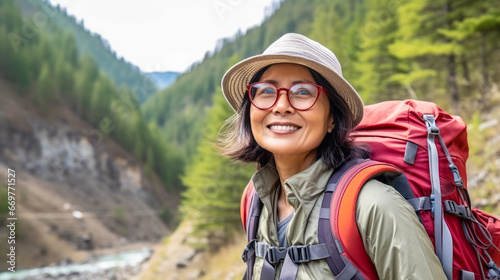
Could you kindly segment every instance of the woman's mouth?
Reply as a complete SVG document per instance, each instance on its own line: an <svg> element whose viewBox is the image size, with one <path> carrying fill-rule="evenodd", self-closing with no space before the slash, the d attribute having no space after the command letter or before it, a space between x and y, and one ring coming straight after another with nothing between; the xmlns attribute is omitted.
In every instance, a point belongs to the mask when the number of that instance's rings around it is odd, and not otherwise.
<svg viewBox="0 0 500 280"><path fill-rule="evenodd" d="M295 131L299 129L301 127L290 125L271 125L268 127L272 130L279 131Z"/></svg>

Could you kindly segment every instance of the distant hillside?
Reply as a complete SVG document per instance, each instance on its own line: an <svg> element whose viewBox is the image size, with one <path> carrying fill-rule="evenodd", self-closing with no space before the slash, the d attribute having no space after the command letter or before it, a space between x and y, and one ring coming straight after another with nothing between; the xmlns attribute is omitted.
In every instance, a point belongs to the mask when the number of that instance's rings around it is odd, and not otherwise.
<svg viewBox="0 0 500 280"><path fill-rule="evenodd" d="M182 158L176 155L176 150L168 148L170 144L162 139L156 126L146 124L138 107L137 90L146 95L146 88L142 87L133 88L129 86L116 84L99 66L100 61L88 53L79 51L79 44L74 33L53 23L57 18L65 18L59 11L37 0L24 0L19 2L15 1L0 1L0 76L19 88L18 94L28 102L35 105L44 113L46 118L54 118L53 106L62 103L70 107L77 116L94 126L101 136L114 138L123 148L133 152L136 158L145 165L146 169L160 175L166 187L180 188L179 174L182 169ZM119 66L121 62L108 53L108 57L116 62L111 64ZM125 65L122 70L127 73ZM119 72L119 68L112 70Z"/></svg>
<svg viewBox="0 0 500 280"><path fill-rule="evenodd" d="M173 83L174 83L177 78L180 74L179 72L172 72L168 71L166 72L153 72L145 73L155 84L159 89L164 89L168 87Z"/></svg>
<svg viewBox="0 0 500 280"><path fill-rule="evenodd" d="M49 4L47 0L20 0L19 2L24 13L33 15L40 11L42 15L46 15L46 24L40 25L46 32L60 32L61 29L70 32L74 37L79 53L83 54L88 53L97 61L99 68L103 71L118 85L125 85L131 89L139 102L144 102L147 98L158 90L154 82L146 75L141 72L139 68L121 58L117 57L116 53L111 48L108 42L98 34L92 33L83 27L83 22L77 22L74 16L67 14L65 10L60 9L59 6L53 7Z"/></svg>
<svg viewBox="0 0 500 280"><path fill-rule="evenodd" d="M0 1L0 166L5 170L9 167L19 173L16 196L16 213L21 218L15 232L21 245L16 253L20 267L47 265L66 259L77 260L88 258L92 249L110 249L126 243L153 242L168 233L168 228L174 226L181 185L179 175L182 171L183 159L161 136L157 127L144 121L133 89L126 85L118 85L100 67L95 57L88 53L82 53L73 32L60 27L51 21L59 16L59 11L34 0L24 1ZM6 173L0 173L0 241L7 235L5 224L7 211ZM5 246L0 246L0 260L5 263ZM72 210L82 213L77 220L71 214Z"/></svg>

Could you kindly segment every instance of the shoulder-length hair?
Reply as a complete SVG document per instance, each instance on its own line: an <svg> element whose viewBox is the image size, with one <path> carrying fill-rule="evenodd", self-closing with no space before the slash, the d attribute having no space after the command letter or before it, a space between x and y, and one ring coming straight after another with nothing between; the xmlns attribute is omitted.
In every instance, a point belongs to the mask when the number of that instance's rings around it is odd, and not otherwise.
<svg viewBox="0 0 500 280"><path fill-rule="evenodd" d="M335 169L350 159L358 157L365 158L369 157L369 152L364 146L356 145L350 136L350 132L354 129L352 125L354 117L345 101L322 75L311 69L309 69L314 79L315 83L323 87L327 92L330 108L330 113L333 117L335 125L332 132L327 134L317 149L316 159L322 159L326 165ZM249 163L256 163L258 168L265 166L273 156L272 153L259 146L252 133L250 121L250 109L251 103L247 94L245 92L242 104L237 113L227 120L223 126L219 134L219 142L217 146L222 155L226 156L238 162ZM271 66L267 66L258 71L251 80L249 84L259 81L263 73Z"/></svg>

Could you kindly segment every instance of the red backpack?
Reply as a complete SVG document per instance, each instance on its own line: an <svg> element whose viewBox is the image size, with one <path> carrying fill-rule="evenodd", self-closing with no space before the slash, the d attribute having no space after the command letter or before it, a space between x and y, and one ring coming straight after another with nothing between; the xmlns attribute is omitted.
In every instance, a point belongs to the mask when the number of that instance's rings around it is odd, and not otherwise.
<svg viewBox="0 0 500 280"><path fill-rule="evenodd" d="M336 279L378 279L376 270L365 250L355 220L355 206L358 193L366 181L377 178L396 188L415 209L431 240L448 279L500 279L500 270L496 264L500 264L500 219L477 209L472 209L466 186L466 163L468 152L466 126L461 118L450 115L431 102L409 100L383 102L365 107L363 120L352 134L355 141L368 144L372 149L371 160L351 160L334 172L326 188L321 212L329 214L320 216L318 232L319 244L312 248L276 248L278 259L269 247L263 255L267 263L285 260L281 279L294 279L298 264L316 259L326 259ZM243 194L241 202L241 217L249 242L242 256L248 267L246 277L251 277L256 248L252 247L255 242L261 205L251 180Z"/></svg>

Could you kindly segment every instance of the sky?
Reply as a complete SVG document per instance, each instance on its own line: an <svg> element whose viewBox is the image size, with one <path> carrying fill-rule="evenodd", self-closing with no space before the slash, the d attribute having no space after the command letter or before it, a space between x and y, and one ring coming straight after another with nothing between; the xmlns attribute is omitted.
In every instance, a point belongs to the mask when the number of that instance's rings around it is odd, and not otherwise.
<svg viewBox="0 0 500 280"><path fill-rule="evenodd" d="M207 51L213 51L219 39L234 36L238 30L245 31L250 27L260 24L264 18L266 7L269 8L274 0L135 0L49 0L54 5L58 4L79 21L83 20L86 29L99 34L109 42L111 47L119 56L137 66L144 72L163 71L171 71L182 72L195 62L202 60Z"/></svg>

